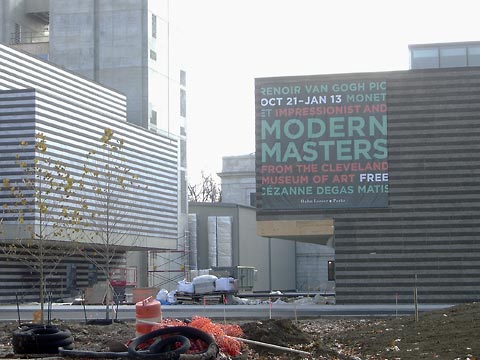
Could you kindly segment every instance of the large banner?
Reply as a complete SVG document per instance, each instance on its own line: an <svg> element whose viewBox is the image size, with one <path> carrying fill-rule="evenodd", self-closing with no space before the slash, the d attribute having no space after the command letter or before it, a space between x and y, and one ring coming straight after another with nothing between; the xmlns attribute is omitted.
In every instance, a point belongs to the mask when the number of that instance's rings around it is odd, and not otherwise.
<svg viewBox="0 0 480 360"><path fill-rule="evenodd" d="M287 210L380 207L388 207L388 171L386 81L360 79L332 81L332 77L312 76L308 77L266 78L255 79L256 120L256 163L257 191L260 195L259 210Z"/></svg>

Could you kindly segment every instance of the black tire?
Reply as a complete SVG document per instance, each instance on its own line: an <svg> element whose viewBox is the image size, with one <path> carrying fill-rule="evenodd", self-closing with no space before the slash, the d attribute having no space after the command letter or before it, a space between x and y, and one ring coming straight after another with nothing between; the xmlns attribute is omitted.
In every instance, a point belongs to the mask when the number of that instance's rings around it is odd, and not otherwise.
<svg viewBox="0 0 480 360"><path fill-rule="evenodd" d="M20 323L19 329L26 330L37 328L53 328L56 326L50 325L44 325L37 323L22 323L21 325Z"/></svg>
<svg viewBox="0 0 480 360"><path fill-rule="evenodd" d="M38 338L45 342L60 340L62 340L68 338L72 336L71 332L67 329L65 330L61 330L57 328L34 328L30 330L33 335Z"/></svg>
<svg viewBox="0 0 480 360"><path fill-rule="evenodd" d="M30 348L32 347L32 340L31 335L28 328L23 328L25 329L20 328L20 329L15 330L12 335L12 346L15 354L25 354L30 352Z"/></svg>
<svg viewBox="0 0 480 360"><path fill-rule="evenodd" d="M188 338L184 336L180 335L174 335L168 337L164 339L158 339L151 345L150 345L148 349L150 353L154 353L156 354L169 352L174 353L179 355L187 352L190 348L191 344ZM172 345L177 343L180 342L181 346L175 349L172 349Z"/></svg>
<svg viewBox="0 0 480 360"><path fill-rule="evenodd" d="M63 347L64 349L71 350L73 349L73 337L68 338L51 342L39 341L32 338L29 339L24 337L21 341L13 342L14 352L18 354L55 354L59 352L58 349L59 347Z"/></svg>
<svg viewBox="0 0 480 360"><path fill-rule="evenodd" d="M61 330L54 326L24 326L19 329L15 330L12 335L12 344L14 353L21 354L32 354L47 353L49 354L58 353L58 347L69 348L73 348L73 342L74 340L69 330Z"/></svg>
<svg viewBox="0 0 480 360"><path fill-rule="evenodd" d="M46 353L50 354L59 353L58 348L61 347L65 349L73 349L73 337L71 336L69 337L64 339L53 341L43 341L37 342L37 349L39 353Z"/></svg>
<svg viewBox="0 0 480 360"><path fill-rule="evenodd" d="M218 352L218 348L213 337L209 334L193 327L185 326L175 326L171 327L168 327L156 330L136 338L129 344L128 349L129 358L138 359L183 359L194 360L201 359L205 360L212 359L216 359ZM194 354L176 354L171 352L163 353L153 353L148 350L146 351L142 351L137 349L139 346L162 335L167 335L165 334L177 335L181 335L191 339L199 339L203 341L207 344L208 348L204 351Z"/></svg>

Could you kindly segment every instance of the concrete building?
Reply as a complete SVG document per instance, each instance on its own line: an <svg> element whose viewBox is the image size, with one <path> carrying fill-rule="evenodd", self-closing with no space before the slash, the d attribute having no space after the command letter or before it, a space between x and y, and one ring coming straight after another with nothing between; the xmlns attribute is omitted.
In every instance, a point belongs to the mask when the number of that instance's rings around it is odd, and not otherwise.
<svg viewBox="0 0 480 360"><path fill-rule="evenodd" d="M190 203L190 230L196 241L188 251L192 256L189 264L197 269L214 269L218 267L235 267L242 266L255 268L256 273L253 292L283 291L318 292L332 292L335 288L333 278L328 276L334 260L333 247L295 241L295 238L262 237L256 233L256 211L255 154L245 155L223 157L222 172L217 175L221 178L222 198L221 203ZM212 244L215 249L219 243L229 249L226 263L217 264L217 259L210 256ZM219 250L213 252L219 258Z"/></svg>
<svg viewBox="0 0 480 360"><path fill-rule="evenodd" d="M190 230L196 234L192 236L197 239L195 247L190 249L191 254L195 254L195 259L190 260L190 264L196 264L197 269L210 269L234 267L253 267L256 272L254 284L252 291L265 292L274 290L295 291L295 243L286 240L262 238L256 234L255 222L256 212L254 207L221 202L223 203L190 203L189 209L190 213Z"/></svg>
<svg viewBox="0 0 480 360"><path fill-rule="evenodd" d="M35 300L38 295L38 278L33 270L7 256L9 244L26 243L35 248L36 242L31 243L30 228L48 231L54 230L65 209L77 210L89 220L94 212L98 229L105 229L107 219L101 215L107 212L116 217L111 239L117 234L122 240L114 244L115 254L112 266L126 267L126 250L175 249L178 241L178 165L179 139L150 131L126 121L126 99L124 95L24 53L0 45L0 125L2 135L0 141L0 162L2 185L0 195L3 206L1 233L2 247L0 254L2 286L0 296L2 302L14 301L16 291L22 300ZM95 188L104 180L90 176L85 178L81 190L78 182L84 174L84 167L94 168L100 161L87 156L88 152L95 150L98 156L103 156L100 140L106 128L112 129L115 139L124 139L124 152L121 154L126 166L136 177L134 184L125 183L123 188L116 190L114 202L106 203L97 197ZM92 268L85 258L73 254L64 258L56 268L50 269L47 290L57 297L68 295L70 290L91 286ZM25 169L32 169L39 159L47 159L52 165L46 169L54 171L54 164L64 164L77 188L64 206L58 204L62 190L55 186L48 188L48 177L36 175L30 188L24 181L29 176ZM47 238L59 248L71 245L72 239L77 244L85 243L87 234L98 232L92 223L74 238L52 234ZM47 187L42 196L55 220L47 220L38 206L30 205L41 200L31 188ZM44 134L48 148L45 153L34 145L37 134ZM24 195L20 199L11 194L11 187L21 189ZM147 272L146 264L140 264L136 272ZM81 198L87 199L88 208L82 208ZM75 279L67 278L73 267ZM107 163L117 166L117 160L110 159ZM54 246L48 256L54 255L56 251ZM101 167L97 170L101 175L104 171ZM20 210L23 218L19 223Z"/></svg>
<svg viewBox="0 0 480 360"><path fill-rule="evenodd" d="M244 155L223 157L222 162L222 172L217 175L221 178L222 202L255 207L256 195L255 166L255 154Z"/></svg>
<svg viewBox="0 0 480 360"><path fill-rule="evenodd" d="M333 292L335 288L334 275L333 271L335 257L333 245L333 237L324 245L301 241L297 241L294 237L287 237L281 240L274 238L263 238L255 234L255 240L250 244L248 239L242 240L249 243L249 248L256 249L267 242L286 242L290 244L288 252L283 254L286 263L295 263L295 286L289 285L278 289L286 289L304 292ZM221 178L222 197L222 203L230 203L248 207L256 207L255 154L223 157L222 172L217 175ZM256 227L256 220L252 218L250 222L244 222L249 219L239 219L241 227L252 228ZM286 267L283 272L279 267L271 275L274 279L280 274L291 273L291 269ZM269 288L273 291L277 288Z"/></svg>
<svg viewBox="0 0 480 360"><path fill-rule="evenodd" d="M175 249L184 247L184 242L188 240L187 222L188 218L186 155L186 74L181 65L181 44L176 43L174 52L170 43L179 36L170 12L169 0L101 0L66 1L62 0L3 0L0 6L0 42L34 55L122 93L126 96L126 121L171 139L171 144L177 145L176 158L178 190L176 196L178 226L176 236L178 240ZM139 279L143 286L155 285L155 272L163 266L156 261L157 256L148 256L145 252L136 262L140 264L149 264L149 278L142 272ZM170 262L168 253L164 253L165 261ZM178 265L175 271L183 266Z"/></svg>
<svg viewBox="0 0 480 360"><path fill-rule="evenodd" d="M190 218L189 228L195 241L190 249L190 265L196 269L212 269L214 274L217 268L223 268L250 267L255 269L254 285L251 290L255 292L284 291L295 291L296 266L295 261L295 244L291 241L269 238L262 238L256 234L256 208L249 202L255 199L254 154L240 156L224 157L222 171L219 175L221 179L222 199L221 203L201 203L191 202L189 206ZM221 257L223 248L228 250L222 253L227 256Z"/></svg>

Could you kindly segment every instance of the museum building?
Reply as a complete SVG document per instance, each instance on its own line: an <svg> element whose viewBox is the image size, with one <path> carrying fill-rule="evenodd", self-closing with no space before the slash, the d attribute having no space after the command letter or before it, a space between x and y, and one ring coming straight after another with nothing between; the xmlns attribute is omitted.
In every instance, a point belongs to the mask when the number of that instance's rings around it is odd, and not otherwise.
<svg viewBox="0 0 480 360"><path fill-rule="evenodd" d="M256 137L257 233L265 237L286 238L315 243L325 243L333 238L335 251L335 284L337 304L382 303L412 303L416 292L420 303L454 303L478 301L480 284L480 123L480 90L479 43L416 45L411 47L411 70L402 71L263 78L256 79Z"/></svg>

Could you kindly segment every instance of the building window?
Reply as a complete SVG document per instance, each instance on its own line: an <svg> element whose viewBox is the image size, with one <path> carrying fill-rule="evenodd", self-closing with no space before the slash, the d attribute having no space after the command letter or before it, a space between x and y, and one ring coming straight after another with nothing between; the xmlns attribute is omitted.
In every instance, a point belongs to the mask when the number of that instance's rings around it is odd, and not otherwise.
<svg viewBox="0 0 480 360"><path fill-rule="evenodd" d="M335 281L335 261L328 261L328 281Z"/></svg>
<svg viewBox="0 0 480 360"><path fill-rule="evenodd" d="M66 289L69 290L73 290L77 288L77 269L76 264L72 263L67 263L66 266L66 277L65 281Z"/></svg>
<svg viewBox="0 0 480 360"><path fill-rule="evenodd" d="M152 24L152 37L155 38L157 37L157 19L156 15L152 14L151 21L152 21L151 26Z"/></svg>
<svg viewBox="0 0 480 360"><path fill-rule="evenodd" d="M151 111L150 121L150 125L154 127L158 126L157 125L157 112L154 110Z"/></svg>
<svg viewBox="0 0 480 360"><path fill-rule="evenodd" d="M150 51L150 58L155 61L157 60L157 55L155 51L151 50Z"/></svg>
<svg viewBox="0 0 480 360"><path fill-rule="evenodd" d="M413 49L411 53L411 69L422 69L435 68L439 68L439 63L438 48L431 49Z"/></svg>
<svg viewBox="0 0 480 360"><path fill-rule="evenodd" d="M250 206L255 207L256 207L256 193L254 192L252 193L250 193Z"/></svg>
<svg viewBox="0 0 480 360"><path fill-rule="evenodd" d="M457 47L453 48L440 48L440 68L457 67L463 67L467 66L467 62L466 49L465 47Z"/></svg>
<svg viewBox="0 0 480 360"><path fill-rule="evenodd" d="M96 266L92 264L89 264L88 267L88 286L91 287L96 284L97 284L98 280L98 274Z"/></svg>
<svg viewBox="0 0 480 360"><path fill-rule="evenodd" d="M186 72L184 70L180 70L180 85L182 86L186 86Z"/></svg>
<svg viewBox="0 0 480 360"><path fill-rule="evenodd" d="M467 52L468 50L468 66L480 66L480 46L469 46Z"/></svg>
<svg viewBox="0 0 480 360"><path fill-rule="evenodd" d="M183 138L181 138L180 141L180 166L184 167L185 169L187 166L187 141Z"/></svg>
<svg viewBox="0 0 480 360"><path fill-rule="evenodd" d="M186 92L184 89L180 89L180 114L182 117L186 117Z"/></svg>
<svg viewBox="0 0 480 360"><path fill-rule="evenodd" d="M180 184L180 188L181 198L179 202L180 202L180 211L183 215L187 213L188 203L187 189L188 189L186 177L186 172L184 171L180 171L180 177L181 175Z"/></svg>

